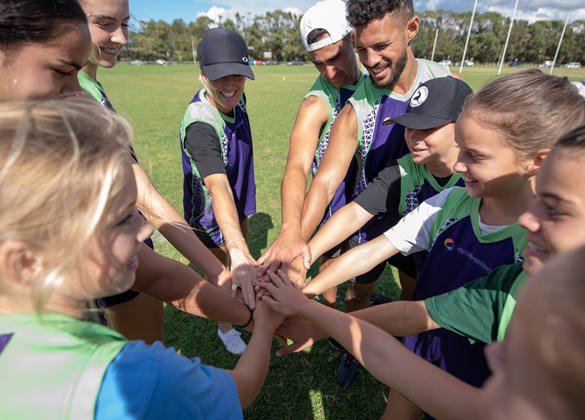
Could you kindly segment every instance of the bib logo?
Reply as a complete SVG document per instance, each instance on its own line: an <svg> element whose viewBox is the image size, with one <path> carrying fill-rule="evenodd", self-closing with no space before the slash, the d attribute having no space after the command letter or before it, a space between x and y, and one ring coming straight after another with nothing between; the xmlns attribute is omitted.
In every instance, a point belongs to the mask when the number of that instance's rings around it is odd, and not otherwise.
<svg viewBox="0 0 585 420"><path fill-rule="evenodd" d="M451 251L455 249L455 241L451 238L447 238L446 240L445 238L444 244L445 248L449 251Z"/></svg>

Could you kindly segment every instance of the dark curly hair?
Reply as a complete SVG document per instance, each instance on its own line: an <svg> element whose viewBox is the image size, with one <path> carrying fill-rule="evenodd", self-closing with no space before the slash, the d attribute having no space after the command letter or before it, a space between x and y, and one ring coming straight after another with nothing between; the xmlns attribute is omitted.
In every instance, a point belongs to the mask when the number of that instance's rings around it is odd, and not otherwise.
<svg viewBox="0 0 585 420"><path fill-rule="evenodd" d="M350 24L354 28L365 25L374 20L382 19L385 15L389 13L405 21L411 18L414 13L412 0L347 0L346 13L347 19Z"/></svg>

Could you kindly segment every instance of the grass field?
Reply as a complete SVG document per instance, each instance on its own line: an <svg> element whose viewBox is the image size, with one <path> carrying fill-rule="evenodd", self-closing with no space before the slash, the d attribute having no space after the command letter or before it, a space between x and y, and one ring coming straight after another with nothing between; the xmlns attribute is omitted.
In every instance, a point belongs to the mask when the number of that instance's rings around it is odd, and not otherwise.
<svg viewBox="0 0 585 420"><path fill-rule="evenodd" d="M134 146L141 164L150 175L156 188L182 213L182 175L178 130L185 108L199 86L198 73L192 65L154 66L131 66L122 64L111 70L101 70L99 77L117 111L129 119L135 131ZM361 368L353 385L344 389L335 384L335 369L340 353L321 341L310 350L281 359L273 358L266 384L253 406L244 412L247 419L326 419L379 418L386 403L387 389ZM250 218L250 249L254 257L259 257L278 234L280 227L280 183L286 160L289 136L298 106L317 74L311 65L289 67L281 66L255 67L256 81L248 82L246 92L254 142L258 213ZM238 358L226 353L216 335L217 326L214 322L190 316L167 307L165 323L166 342L188 357L199 356L205 363L224 368L233 368ZM497 67L464 68L463 76L474 90L497 75ZM395 297L399 292L390 269L386 269L379 287L382 292ZM157 234L155 240L157 250L164 255L186 261ZM553 74L568 77L573 80L585 80L585 69L555 69ZM514 70L506 67L504 73Z"/></svg>

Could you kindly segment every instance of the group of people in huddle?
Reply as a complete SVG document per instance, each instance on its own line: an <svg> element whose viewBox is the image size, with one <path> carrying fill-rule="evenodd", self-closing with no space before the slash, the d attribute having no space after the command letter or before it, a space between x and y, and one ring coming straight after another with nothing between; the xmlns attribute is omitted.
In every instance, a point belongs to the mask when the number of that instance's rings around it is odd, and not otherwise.
<svg viewBox="0 0 585 420"><path fill-rule="evenodd" d="M252 404L268 373L274 335L290 339L276 354L297 352L326 337L343 349L337 372L338 383L348 386L360 365L391 388L383 418L482 418L579 419L585 410L580 391L584 384L585 315L580 308L585 298L585 188L577 181L585 165L585 100L570 81L529 69L493 79L475 92L458 76L442 65L413 57L412 44L420 25L411 0L322 0L305 12L299 25L303 44L319 75L298 108L282 183L282 224L278 238L255 260L248 247L248 217L256 212L253 146L244 90L247 79L254 79L244 38L225 27L208 29L196 48L202 86L187 105L180 129L184 203L183 216L158 193L133 153L131 125L118 115L98 79L99 68L112 68L128 39L129 5L127 0L0 0L0 373L0 416L11 418L242 418L242 409ZM186 358L163 345L163 303L218 322L218 336L229 352L240 355L236 367L229 371ZM402 299L369 306L379 277L388 263L399 271ZM155 228L199 271L157 253L150 238ZM348 281L344 312L337 309L337 286ZM319 275L307 282L307 269L319 263ZM234 325L253 332L247 345Z"/></svg>

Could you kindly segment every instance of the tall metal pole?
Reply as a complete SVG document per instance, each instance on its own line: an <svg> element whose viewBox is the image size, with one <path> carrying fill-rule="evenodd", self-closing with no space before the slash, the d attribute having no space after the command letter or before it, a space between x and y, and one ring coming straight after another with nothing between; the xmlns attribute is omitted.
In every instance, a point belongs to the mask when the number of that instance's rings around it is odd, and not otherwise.
<svg viewBox="0 0 585 420"><path fill-rule="evenodd" d="M504 63L506 54L507 48L511 34L513 25L515 18L516 13L519 0L516 0L511 22L510 23L509 30L507 36L502 54L500 60L498 71L498 75L500 75L503 64Z"/></svg>
<svg viewBox="0 0 585 420"><path fill-rule="evenodd" d="M437 28L434 40L433 48L432 50L431 61L434 61L434 57L436 48L437 41L439 30L439 28Z"/></svg>
<svg viewBox="0 0 585 420"><path fill-rule="evenodd" d="M473 25L474 17L478 0L475 0L472 14L470 23L467 37L464 49L463 56L461 60L459 72L461 75L463 68L465 59L467 51L469 41L472 27Z"/></svg>
<svg viewBox="0 0 585 420"><path fill-rule="evenodd" d="M570 14L568 14L566 19L557 48L555 54L549 73L549 75L552 75L558 55L559 52L561 47L562 42L565 32L568 22Z"/></svg>

